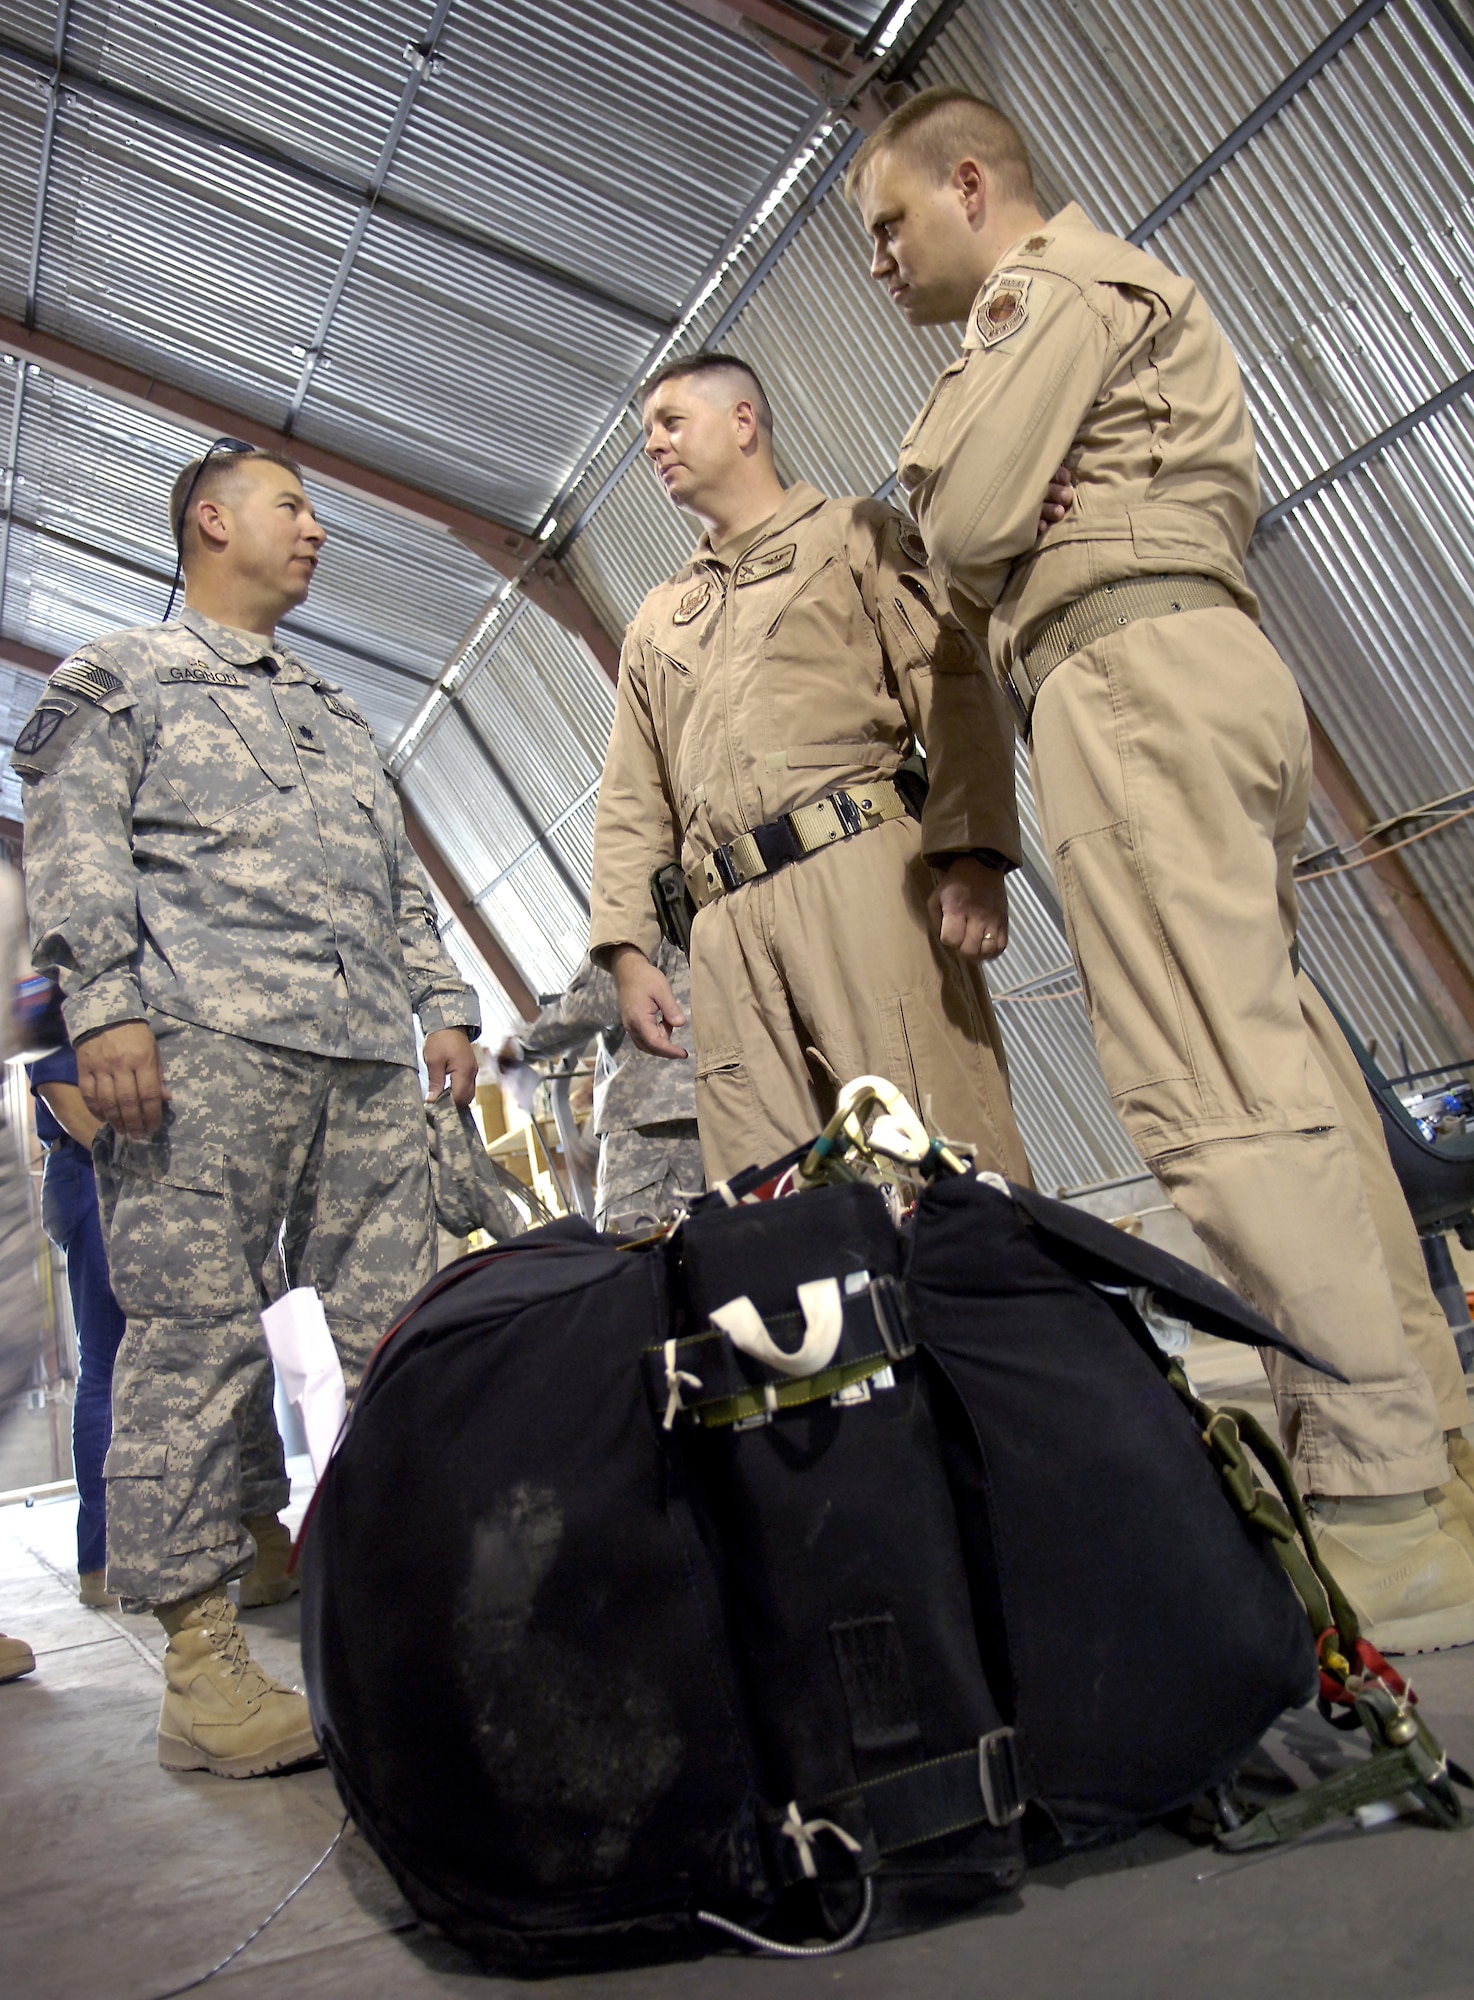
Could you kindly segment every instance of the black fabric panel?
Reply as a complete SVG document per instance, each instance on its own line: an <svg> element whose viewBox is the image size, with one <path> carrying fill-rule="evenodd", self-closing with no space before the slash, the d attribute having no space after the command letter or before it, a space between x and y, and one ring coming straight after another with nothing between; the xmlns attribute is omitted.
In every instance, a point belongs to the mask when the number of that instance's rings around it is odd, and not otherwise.
<svg viewBox="0 0 1474 2000"><path fill-rule="evenodd" d="M1164 1814L1227 1776L1276 1715L1314 1692L1315 1666L1306 1618L1270 1547L1233 1510L1187 1410L1109 1302L1058 1260L1020 1204L970 1179L931 1187L919 1204L907 1277L916 1334L951 1381L977 1435L976 1478L958 1494L971 1533L986 1518L994 1541L991 1565L975 1552L974 1574L1004 1607L1014 1711L1027 1767L1044 1802L1067 1828Z"/></svg>
<svg viewBox="0 0 1474 2000"><path fill-rule="evenodd" d="M1149 1286L1165 1304L1205 1332L1242 1344L1270 1347L1339 1381L1347 1379L1337 1368L1300 1348L1237 1295L1191 1265L1081 1209L1025 1188L1012 1188L1012 1199L1046 1240L1052 1252L1088 1281Z"/></svg>
<svg viewBox="0 0 1474 2000"><path fill-rule="evenodd" d="M492 1260L434 1298L392 1344L393 1358L359 1408L326 1478L303 1552L303 1648L313 1719L360 1824L408 1891L415 1884L450 1932L510 1964L531 1951L537 1934L568 1930L559 1962L578 1962L577 1932L597 1955L604 1927L652 1918L649 1937L624 1936L619 1956L689 1948L689 1908L698 1898L755 1910L764 1891L743 1719L712 1570L669 1473L639 1380L638 1352L668 1317L663 1262L571 1242Z"/></svg>

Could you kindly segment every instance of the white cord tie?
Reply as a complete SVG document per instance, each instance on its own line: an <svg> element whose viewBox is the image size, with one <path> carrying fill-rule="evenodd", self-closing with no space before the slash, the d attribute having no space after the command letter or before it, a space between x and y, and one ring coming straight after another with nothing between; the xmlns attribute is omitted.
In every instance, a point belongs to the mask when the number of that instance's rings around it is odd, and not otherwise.
<svg viewBox="0 0 1474 2000"><path fill-rule="evenodd" d="M686 1409L680 1390L683 1385L699 1391L702 1387L701 1379L676 1367L677 1341L673 1338L664 1342L664 1355L668 1397L662 1428L667 1431L672 1429L677 1415Z"/></svg>
<svg viewBox="0 0 1474 2000"><path fill-rule="evenodd" d="M813 1836L822 1832L833 1834L850 1853L859 1854L862 1850L861 1843L840 1826L827 1819L818 1818L805 1822L800 1815L796 1801L790 1801L788 1814L780 1829L781 1833L794 1841L798 1848L804 1877L815 1880L817 1868L813 1855Z"/></svg>

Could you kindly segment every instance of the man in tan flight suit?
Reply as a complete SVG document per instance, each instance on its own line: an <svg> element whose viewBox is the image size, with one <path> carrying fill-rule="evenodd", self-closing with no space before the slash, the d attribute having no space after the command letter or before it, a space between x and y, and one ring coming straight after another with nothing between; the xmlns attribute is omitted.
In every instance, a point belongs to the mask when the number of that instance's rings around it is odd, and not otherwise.
<svg viewBox="0 0 1474 2000"><path fill-rule="evenodd" d="M1140 250L1096 230L1077 205L1043 218L1020 136L1003 116L965 92L941 88L909 100L858 152L847 183L873 241L872 271L912 325L966 320L964 343L900 448L899 471L952 613L983 642L1029 736L1038 802L1105 1077L1142 1157L1248 1298L1304 1347L1339 1366L1345 1385L1267 1356L1286 1443L1319 1515L1326 1552L1384 1650L1415 1651L1474 1641L1474 1489L1466 1482L1468 1405L1453 1340L1428 1286L1414 1229L1357 1068L1319 993L1298 969L1293 863L1302 846L1312 773L1306 718L1294 679L1261 632L1243 561L1259 508L1254 438L1234 357L1195 286ZM1063 456L1078 482L1073 512L1036 543L1034 528L1046 477Z"/></svg>
<svg viewBox="0 0 1474 2000"><path fill-rule="evenodd" d="M1007 1095L1001 1039L975 959L995 956L1007 939L1005 872L1020 859L1008 721L966 635L937 621L920 536L885 506L867 499L830 500L802 482L784 490L773 466L769 406L750 369L716 355L670 363L645 388L646 452L672 499L706 524L693 561L648 596L628 630L595 831L590 951L616 974L624 1023L638 1047L676 1060L687 1054L670 1035L686 1018L652 959L658 932L650 876L679 855L697 906L691 945L698 1123L708 1183L808 1141L832 1113L837 1086L861 1073L886 1075L943 1134L974 1149L980 1164L1022 1180L1028 1171ZM893 777L917 740L928 744L945 715L945 749L930 758L930 789L919 821L909 813Z"/></svg>

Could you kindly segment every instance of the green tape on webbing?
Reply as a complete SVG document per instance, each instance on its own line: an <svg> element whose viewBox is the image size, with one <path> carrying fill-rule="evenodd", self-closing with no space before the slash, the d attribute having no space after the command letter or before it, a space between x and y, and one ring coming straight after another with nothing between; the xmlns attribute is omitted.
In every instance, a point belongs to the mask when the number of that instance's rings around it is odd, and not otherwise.
<svg viewBox="0 0 1474 2000"><path fill-rule="evenodd" d="M884 1372L891 1364L890 1356L884 1353L830 1368L811 1377L793 1378L771 1385L772 1399L761 1386L731 1397L685 1406L704 1428L724 1428L751 1417L797 1407L835 1395L845 1388Z"/></svg>

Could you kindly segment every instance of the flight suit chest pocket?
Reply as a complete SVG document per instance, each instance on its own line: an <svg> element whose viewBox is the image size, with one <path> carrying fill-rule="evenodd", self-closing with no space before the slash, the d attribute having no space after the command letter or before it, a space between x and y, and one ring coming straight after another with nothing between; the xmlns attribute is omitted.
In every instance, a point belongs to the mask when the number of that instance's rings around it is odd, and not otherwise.
<svg viewBox="0 0 1474 2000"><path fill-rule="evenodd" d="M239 691L190 687L175 694L164 713L162 739L168 750L161 774L199 826L226 827L300 781L289 737L266 691L244 687Z"/></svg>

